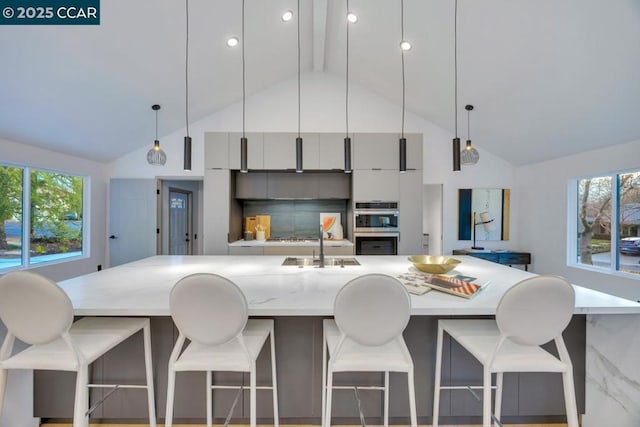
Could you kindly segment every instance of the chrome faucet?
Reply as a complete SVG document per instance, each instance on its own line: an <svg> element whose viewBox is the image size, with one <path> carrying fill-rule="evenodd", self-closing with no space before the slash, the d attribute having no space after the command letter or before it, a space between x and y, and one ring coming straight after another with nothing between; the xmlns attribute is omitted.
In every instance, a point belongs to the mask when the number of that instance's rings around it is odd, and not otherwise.
<svg viewBox="0 0 640 427"><path fill-rule="evenodd" d="M324 247L323 242L324 238L323 234L324 234L323 226L324 225L320 224L319 229L319 241L320 245L319 262L319 268L323 268L325 267L324 256Z"/></svg>

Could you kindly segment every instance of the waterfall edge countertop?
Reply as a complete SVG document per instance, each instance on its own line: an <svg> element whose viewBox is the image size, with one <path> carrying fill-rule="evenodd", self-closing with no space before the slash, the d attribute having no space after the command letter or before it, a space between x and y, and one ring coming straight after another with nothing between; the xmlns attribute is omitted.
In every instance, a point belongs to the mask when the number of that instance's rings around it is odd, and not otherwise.
<svg viewBox="0 0 640 427"><path fill-rule="evenodd" d="M72 301L75 315L136 316L169 316L169 293L174 284L184 276L200 272L220 274L235 282L243 291L249 304L249 314L253 316L332 316L335 297L339 289L350 280L363 274L380 273L396 276L413 268L406 256L357 256L360 266L316 268L310 267L281 266L284 256L155 256L59 282ZM490 281L489 285L470 300L434 291L419 296L411 295L412 315L494 315L497 304L505 291L516 283L534 274L467 256L458 256L462 262L455 270L461 274L474 277L481 281ZM575 314L640 314L640 304L604 293L574 285L576 292Z"/></svg>

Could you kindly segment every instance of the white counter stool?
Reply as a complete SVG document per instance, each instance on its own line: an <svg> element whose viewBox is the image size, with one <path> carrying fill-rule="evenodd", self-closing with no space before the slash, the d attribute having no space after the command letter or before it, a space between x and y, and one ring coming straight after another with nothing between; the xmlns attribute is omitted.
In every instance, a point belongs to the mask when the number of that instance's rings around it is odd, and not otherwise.
<svg viewBox="0 0 640 427"><path fill-rule="evenodd" d="M242 291L231 281L221 276L213 274L198 273L187 276L176 283L170 294L170 309L171 315L179 331L179 335L169 360L166 418L165 427L172 427L176 371L206 371L207 426L212 426L212 389L225 389L234 388L242 390L242 386L237 387L212 385L212 371L246 372L250 374L250 427L256 427L256 389L272 389L274 425L279 427L275 356L274 323L273 319L248 319L248 305ZM270 341L271 349L272 387L256 387L256 360L268 337ZM187 338L191 341L183 353L182 349ZM225 425L230 421L228 416Z"/></svg>
<svg viewBox="0 0 640 427"><path fill-rule="evenodd" d="M577 411L572 364L561 334L572 318L575 298L573 287L563 278L555 276L536 276L517 283L503 295L497 307L495 320L472 319L468 320L438 320L438 331L433 416L433 427L438 427L440 390L449 389L470 389L479 388L483 390L483 427L490 427L492 422L491 403L492 373L496 373L496 388L494 420L498 426L501 412L503 372L556 372L562 374L568 427L578 427ZM441 371L444 331L474 356L483 366L483 386L441 386ZM559 355L559 359L539 346L554 339Z"/></svg>
<svg viewBox="0 0 640 427"><path fill-rule="evenodd" d="M76 371L76 382L73 427L87 427L90 414L104 399L89 409L89 388L109 388L113 389L105 398L118 388L133 388L146 389L148 397L149 421L152 427L156 426L149 318L120 318L86 317L74 323L72 304L65 292L54 282L36 273L25 271L7 273L0 280L0 317L8 331L0 351L0 413L3 406L8 370L22 369ZM89 365L113 348L142 329L143 330L146 374L146 385L111 385L89 384ZM12 356L15 337L32 346Z"/></svg>
<svg viewBox="0 0 640 427"><path fill-rule="evenodd" d="M332 389L355 389L359 407L358 388L384 390L384 425L388 427L389 385L389 372L407 372L411 427L417 427L414 384L414 370L413 363L402 334L409 321L411 308L411 299L404 286L395 278L381 274L366 274L350 281L337 293L334 305L334 319L323 320L323 378L322 409L323 427L329 427L331 423ZM333 385L333 376L334 372L384 372L384 387L346 387ZM360 410L361 421L364 426L364 416ZM327 349L330 357L327 364Z"/></svg>

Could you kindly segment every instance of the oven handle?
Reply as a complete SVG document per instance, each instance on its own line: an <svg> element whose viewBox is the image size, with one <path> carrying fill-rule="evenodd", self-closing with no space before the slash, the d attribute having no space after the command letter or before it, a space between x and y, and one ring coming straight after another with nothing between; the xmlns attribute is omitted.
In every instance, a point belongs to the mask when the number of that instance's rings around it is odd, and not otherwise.
<svg viewBox="0 0 640 427"><path fill-rule="evenodd" d="M354 210L354 215L388 215L390 214L394 216L398 216L399 215L399 211L379 210L356 210L355 212Z"/></svg>
<svg viewBox="0 0 640 427"><path fill-rule="evenodd" d="M401 232L391 232L387 233L381 232L375 232L371 231L373 232L355 232L354 234L354 238L357 237L397 237L399 241L400 233Z"/></svg>

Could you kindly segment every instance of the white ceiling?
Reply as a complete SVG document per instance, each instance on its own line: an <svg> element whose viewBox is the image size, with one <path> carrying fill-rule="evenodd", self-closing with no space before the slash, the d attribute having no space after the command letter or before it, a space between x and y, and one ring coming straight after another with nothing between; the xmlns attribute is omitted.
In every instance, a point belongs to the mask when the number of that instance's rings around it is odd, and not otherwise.
<svg viewBox="0 0 640 427"><path fill-rule="evenodd" d="M472 138L477 145L513 163L526 164L640 138L640 0L459 0L459 135L466 140L465 103L476 106L471 118ZM0 137L107 162L152 141L155 121L150 105L162 104L159 116L159 135L166 135L184 126L184 60L185 20L184 1L169 0L138 0L131 2L109 0L101 3L101 26L0 26ZM453 132L453 0L405 0L405 37L413 42L413 49L405 55L407 109ZM224 43L229 35L240 35L240 0L190 0L190 118L192 122L241 99L240 49L228 49ZM349 0L360 20L350 28L350 78L399 105L400 101L400 0ZM253 93L296 74L296 22L281 23L280 12L297 7L295 0L246 0L247 93ZM346 1L342 0L301 0L302 69L344 74Z"/></svg>

